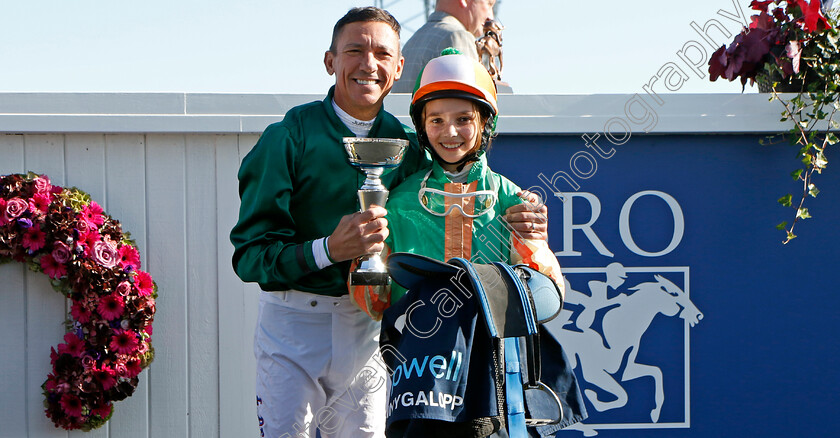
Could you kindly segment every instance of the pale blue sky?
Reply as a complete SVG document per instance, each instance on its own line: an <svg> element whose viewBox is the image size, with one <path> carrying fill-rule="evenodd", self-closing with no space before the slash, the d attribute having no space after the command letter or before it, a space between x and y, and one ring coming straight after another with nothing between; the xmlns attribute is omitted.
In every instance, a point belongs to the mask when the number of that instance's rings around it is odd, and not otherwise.
<svg viewBox="0 0 840 438"><path fill-rule="evenodd" d="M0 0L0 91L181 92L324 93L333 80L325 72L322 61L334 22L353 6L375 4L368 0ZM519 94L561 94L644 93L642 87L668 62L676 63L689 77L677 91L692 93L739 93L740 83L710 82L704 62L705 79L698 78L676 54L685 44L696 40L710 56L713 50L690 26L693 21L702 27L711 19L717 19L733 37L741 25L718 14L721 9L735 15L733 0L710 0L702 2L678 2L662 0L639 2L604 0L596 2L547 0L501 0L499 17L505 26L505 66L503 78ZM403 41L421 24L420 19L406 20L423 10L422 0L385 0L385 6L404 24ZM718 45L732 41L714 30L709 33ZM745 15L750 16L749 0L735 0ZM653 89L667 93L661 81ZM693 57L703 56L695 49Z"/></svg>

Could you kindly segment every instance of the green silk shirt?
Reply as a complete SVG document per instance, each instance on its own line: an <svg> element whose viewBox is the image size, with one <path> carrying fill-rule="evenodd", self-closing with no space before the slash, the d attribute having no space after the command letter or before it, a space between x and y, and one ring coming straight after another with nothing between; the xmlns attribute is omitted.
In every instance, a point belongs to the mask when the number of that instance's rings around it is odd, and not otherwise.
<svg viewBox="0 0 840 438"><path fill-rule="evenodd" d="M325 99L296 107L290 110L281 121L267 127L257 143L242 161L238 176L241 202L239 219L229 236L235 249L232 262L235 272L243 281L259 283L262 289L270 291L294 289L330 296L339 296L348 293L346 283L350 262L341 262L319 270L313 256L312 241L331 234L342 217L359 210L357 191L365 179L365 174L349 164L341 138L355 136L339 119L332 108L333 88ZM409 175L429 166L430 160L418 146L414 132L382 108L376 118L368 137L410 139L410 144L400 167L386 171L381 178L384 185L390 189L398 185Z"/></svg>
<svg viewBox="0 0 840 438"><path fill-rule="evenodd" d="M426 182L426 187L451 192L464 191L497 190L498 200L489 212L476 218L466 218L456 213L443 217L430 214L420 203L418 193L428 170L424 169L410 176L391 193L387 205L390 234L386 240L387 249L391 252L407 252L424 255L444 262L452 257L463 257L478 263L501 262L512 263L511 233L504 225L502 218L509 207L523 202L516 194L520 189L508 179L490 170L485 155L472 165L465 184L452 184L436 161L432 166L432 171ZM400 286L392 282L391 291L391 303L395 303L406 291Z"/></svg>

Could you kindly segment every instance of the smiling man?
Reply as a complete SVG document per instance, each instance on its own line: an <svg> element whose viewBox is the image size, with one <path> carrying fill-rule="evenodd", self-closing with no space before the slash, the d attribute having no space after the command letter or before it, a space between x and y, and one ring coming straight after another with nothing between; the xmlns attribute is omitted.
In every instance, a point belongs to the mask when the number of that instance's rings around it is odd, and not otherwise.
<svg viewBox="0 0 840 438"><path fill-rule="evenodd" d="M322 437L365 437L384 436L384 371L373 361L380 326L350 302L346 284L351 258L381 250L387 233L384 208L374 207L359 214L356 191L365 176L346 162L342 137L382 137L412 139L402 165L381 178L389 189L429 162L417 146L412 132L383 109L383 100L402 71L398 22L385 10L368 7L351 9L334 27L331 45L323 60L328 74L335 76L335 83L323 101L306 104L290 109L282 121L269 126L243 161L239 172L241 204L239 221L232 231L231 240L235 247L233 267L242 280L259 283L262 290L255 342L258 418L265 437L300 436L314 437L317 427ZM361 371L374 369L381 374L375 377Z"/></svg>
<svg viewBox="0 0 840 438"><path fill-rule="evenodd" d="M411 174L431 166L431 161L419 148L413 131L383 109L383 100L401 74L404 61L400 53L398 22L386 11L373 7L353 8L335 24L329 51L324 54L325 71L336 78L325 99L291 108L282 121L270 125L243 160L239 172L241 206L238 221L230 235L234 247L233 268L243 281L258 283L262 289L254 349L257 360L257 412L262 435L266 437L314 437L319 429L321 437L384 437L386 372L375 360L380 325L350 301L346 283L352 258L382 250L388 231L384 208L376 206L360 213L356 191L366 177L347 162L342 137L402 138L411 141L401 165L381 176L382 183L390 190ZM513 227L526 236L545 239L544 209L537 214L521 209L506 216Z"/></svg>
<svg viewBox="0 0 840 438"><path fill-rule="evenodd" d="M355 118L365 121L372 121L382 108L382 101L402 72L403 59L400 53L398 32L400 28L394 28L383 22L374 21L366 22L347 23L332 44L330 50L325 53L324 63L328 74L336 76L334 99L337 106Z"/></svg>

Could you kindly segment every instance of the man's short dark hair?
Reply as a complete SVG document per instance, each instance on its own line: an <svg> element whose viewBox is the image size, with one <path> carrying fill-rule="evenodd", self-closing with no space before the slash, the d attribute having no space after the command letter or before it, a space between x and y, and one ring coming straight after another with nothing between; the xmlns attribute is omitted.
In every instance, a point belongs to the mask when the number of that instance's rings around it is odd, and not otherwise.
<svg viewBox="0 0 840 438"><path fill-rule="evenodd" d="M338 20L333 29L332 38L330 48L330 52L335 53L336 49L335 45L339 36L345 25L356 22L383 22L389 25L397 35L399 40L400 30L400 25L396 19L386 10L370 6L368 7L357 7L350 10L340 19Z"/></svg>

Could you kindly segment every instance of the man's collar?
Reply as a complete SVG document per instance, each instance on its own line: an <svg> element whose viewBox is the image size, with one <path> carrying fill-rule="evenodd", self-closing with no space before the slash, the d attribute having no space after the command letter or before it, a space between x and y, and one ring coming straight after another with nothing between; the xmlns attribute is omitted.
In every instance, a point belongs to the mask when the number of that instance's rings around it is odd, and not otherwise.
<svg viewBox="0 0 840 438"><path fill-rule="evenodd" d="M330 119L331 123L343 126L348 133L352 133L347 126L343 123L335 112L332 106L332 103L334 99L335 85L330 87L330 88L325 98L322 103L325 111ZM380 107L374 120L373 125L369 133L369 137L374 137L382 123L384 108L384 104L380 106Z"/></svg>

